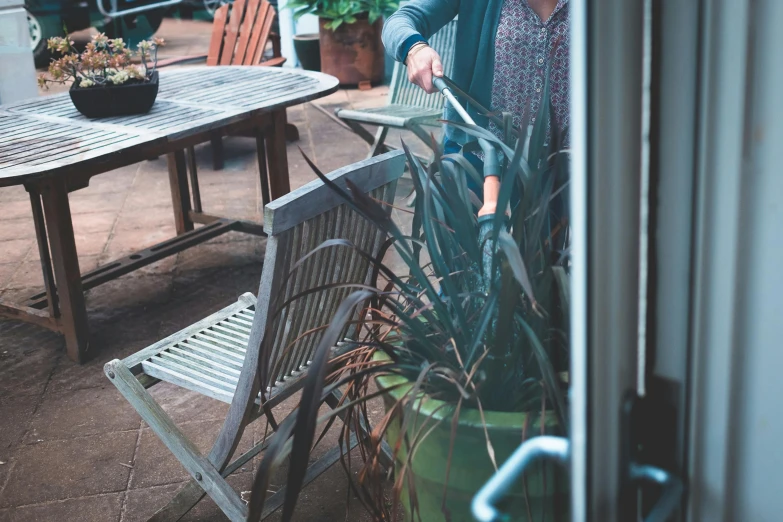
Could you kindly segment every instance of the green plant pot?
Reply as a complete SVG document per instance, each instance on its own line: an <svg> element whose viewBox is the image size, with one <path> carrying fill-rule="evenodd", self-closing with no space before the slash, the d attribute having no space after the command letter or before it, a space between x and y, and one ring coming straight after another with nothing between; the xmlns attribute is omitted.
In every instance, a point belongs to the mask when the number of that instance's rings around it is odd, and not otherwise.
<svg viewBox="0 0 783 522"><path fill-rule="evenodd" d="M451 459L448 484L446 478L451 440L451 426L455 405L432 399L418 400L412 411L416 420L409 421L406 431L409 442L424 425L425 431L440 421L431 433L419 442L410 466L410 476L414 481L419 513L411 516L407 477L403 486L401 499L406 512L404 520L430 522L446 520L473 522L470 507L473 497L495 472L487 450L487 438L479 410L463 408L460 414ZM532 466L524 480L520 480L502 506L502 511L510 516L509 520L524 522L564 522L569 520L569 482L567 470L553 463L542 462ZM523 441L523 431L527 438L541 434L542 419L540 414L485 412L486 432L494 450L497 466L501 465ZM387 392L383 397L387 411L395 405L412 386L406 379L396 376L377 377L379 387L387 390L396 384L408 384ZM387 433L387 441L393 448L400 439L401 416L396 416ZM395 464L395 471L399 477L404 462L408 459L409 447L406 440L402 445ZM557 424L553 414L546 414L543 419L546 433L554 433ZM445 502L450 518L443 513L444 491L446 495Z"/></svg>

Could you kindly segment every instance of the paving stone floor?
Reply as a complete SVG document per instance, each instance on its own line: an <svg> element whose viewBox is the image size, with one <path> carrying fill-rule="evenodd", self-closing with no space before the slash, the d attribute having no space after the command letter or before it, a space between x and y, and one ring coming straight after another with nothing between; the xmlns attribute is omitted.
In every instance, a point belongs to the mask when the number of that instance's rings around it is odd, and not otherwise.
<svg viewBox="0 0 783 522"><path fill-rule="evenodd" d="M86 292L93 343L98 348L96 358L80 367L65 357L62 337L38 327L0 318L0 521L142 521L167 501L187 477L185 472L103 376L102 367L107 360L124 357L235 301L240 294L257 289L265 245L262 239L233 232ZM175 235L164 159L138 164L95 177L88 188L70 194L81 270L86 271ZM260 221L261 215L253 141L233 137L225 142L226 166L222 171L212 171L209 145L197 148L200 181L205 211ZM32 294L43 286L28 198L23 188L0 188L0 298L13 299ZM369 147L309 103L289 111L289 120L298 126L302 140L287 147L293 189L315 178L301 157L300 148L325 172L363 159ZM224 417L226 406L171 386L159 385L152 393L203 450L209 447ZM357 500L348 504L348 483L338 464L306 489L300 499L296 520L321 521L367 519ZM190 21L166 20L159 33L170 42L166 55L191 54L207 46L210 24ZM367 91L344 90L314 103L329 112L338 106L362 107L385 104L386 88ZM225 520L211 501L203 501L184 521ZM256 460L230 480L237 489L249 490ZM247 431L242 448L263 437L267 426L262 422ZM285 467L279 471L275 487L284 482ZM403 183L401 193L410 188Z"/></svg>

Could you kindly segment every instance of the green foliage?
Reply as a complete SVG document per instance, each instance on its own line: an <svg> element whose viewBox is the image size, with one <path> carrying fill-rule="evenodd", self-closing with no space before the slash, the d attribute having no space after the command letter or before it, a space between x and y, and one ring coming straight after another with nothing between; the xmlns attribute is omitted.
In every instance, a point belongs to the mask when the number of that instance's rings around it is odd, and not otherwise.
<svg viewBox="0 0 783 522"><path fill-rule="evenodd" d="M338 410L345 423L340 442L347 443L351 431L366 426L373 436L360 439L363 465L351 487L376 520L396 520L383 496L382 439L390 424L390 414L373 427L365 405L384 391L375 391L371 381L378 375L401 375L411 385L392 411L402 415L402 434L419 412L415 405L431 397L455 406L452 436L456 433L456 417L461 409L472 408L482 411L529 412L554 411L560 432L567 433L565 392L568 367L568 227L565 198L570 166L556 123L547 132L550 110L547 81L541 107L528 140L529 114L518 130L505 126L505 141L481 127L454 123L469 135L491 141L502 157L501 194L495 215L476 218L481 203L469 188L468 177L481 178L462 155L441 155L427 168L404 146L417 195L412 232L406 234L390 216L388 209L348 182L349 193L333 184L311 163L319 177L359 213L390 235L386 248L394 248L405 269L403 274L383 262L388 251L371 260L375 267L374 295L364 289L351 295L344 305L356 306L371 295L370 305L359 314L365 335L343 355L333 374L326 375L327 353L352 316L345 307L332 320L309 367L295 427L288 427L283 437L293 436L296 457L289 469L285 520L290 519L306 468L308 449L316 435L319 404L340 391L341 405L320 421L332 419ZM267 471L258 475L251 502L253 512L261 512ZM319 248L352 247L343 240L330 240ZM398 474L393 492L398 500L405 473ZM414 447L427 433L411 434L407 444ZM279 452L265 457L263 466L270 470L268 460L281 458ZM503 127L511 118L498 118L484 111ZM353 478L350 455L342 462ZM415 490L408 493L415 510ZM416 452L409 447L408 458ZM400 448L391 448L396 457Z"/></svg>
<svg viewBox="0 0 783 522"><path fill-rule="evenodd" d="M287 4L287 8L294 10L295 20L306 14L312 14L330 21L325 26L333 31L342 25L355 23L359 17L367 16L371 24L382 17L388 16L399 8L399 0L295 0Z"/></svg>

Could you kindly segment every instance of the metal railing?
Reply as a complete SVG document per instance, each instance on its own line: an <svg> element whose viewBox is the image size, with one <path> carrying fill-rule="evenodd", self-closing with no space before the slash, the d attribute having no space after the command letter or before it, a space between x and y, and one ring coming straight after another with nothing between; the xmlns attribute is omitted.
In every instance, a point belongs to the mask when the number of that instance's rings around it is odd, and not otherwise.
<svg viewBox="0 0 783 522"><path fill-rule="evenodd" d="M100 13L104 16L112 19L131 14L141 13L175 5L183 3L183 0L165 0L142 5L126 9L119 9L118 4L118 0L109 0L110 6L108 10L103 2L106 0L96 0L97 7Z"/></svg>

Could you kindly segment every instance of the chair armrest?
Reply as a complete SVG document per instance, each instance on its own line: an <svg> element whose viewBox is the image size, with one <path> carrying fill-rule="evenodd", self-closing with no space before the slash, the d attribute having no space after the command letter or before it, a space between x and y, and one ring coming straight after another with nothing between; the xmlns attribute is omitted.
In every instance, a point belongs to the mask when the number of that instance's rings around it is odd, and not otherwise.
<svg viewBox="0 0 783 522"><path fill-rule="evenodd" d="M177 57L157 61L157 68L165 67L171 65L176 65L189 63L194 62L205 61L208 55L205 54L201 55L197 55Z"/></svg>
<svg viewBox="0 0 783 522"><path fill-rule="evenodd" d="M273 52L273 56L277 58L281 56L281 36L275 32L271 32L268 39L272 42Z"/></svg>
<svg viewBox="0 0 783 522"><path fill-rule="evenodd" d="M286 59L285 57L276 57L270 59L266 61L261 62L259 65L264 66L268 66L273 67L278 66L282 66L283 63L285 63Z"/></svg>

